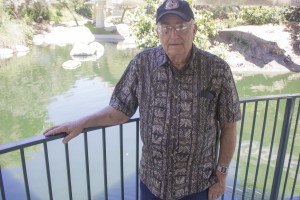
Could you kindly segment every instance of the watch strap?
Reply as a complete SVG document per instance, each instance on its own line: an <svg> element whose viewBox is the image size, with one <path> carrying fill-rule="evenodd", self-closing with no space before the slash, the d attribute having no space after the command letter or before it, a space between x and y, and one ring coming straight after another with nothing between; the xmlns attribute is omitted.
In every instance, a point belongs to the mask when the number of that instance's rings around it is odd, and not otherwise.
<svg viewBox="0 0 300 200"><path fill-rule="evenodd" d="M217 168L217 170L223 174L228 174L228 172L229 168L227 166L221 165L223 166L218 165Z"/></svg>

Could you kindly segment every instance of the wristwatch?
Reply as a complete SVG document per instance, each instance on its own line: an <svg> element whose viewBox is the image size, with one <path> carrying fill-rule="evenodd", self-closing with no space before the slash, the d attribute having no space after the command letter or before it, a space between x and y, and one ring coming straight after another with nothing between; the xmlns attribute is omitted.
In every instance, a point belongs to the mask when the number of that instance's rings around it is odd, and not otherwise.
<svg viewBox="0 0 300 200"><path fill-rule="evenodd" d="M228 168L227 166L221 165L223 166L218 165L217 168L217 170L223 174L227 174L229 169Z"/></svg>

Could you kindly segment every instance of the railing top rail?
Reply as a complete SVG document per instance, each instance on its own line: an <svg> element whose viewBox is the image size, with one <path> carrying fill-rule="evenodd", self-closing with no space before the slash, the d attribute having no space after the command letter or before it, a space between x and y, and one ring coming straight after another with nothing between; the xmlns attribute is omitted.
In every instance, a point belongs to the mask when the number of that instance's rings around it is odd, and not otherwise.
<svg viewBox="0 0 300 200"><path fill-rule="evenodd" d="M298 98L300 97L300 93L295 93L297 94L290 94L274 95L261 96L253 97L241 98L240 101L240 103L242 103L258 101L274 100L281 99L287 99Z"/></svg>
<svg viewBox="0 0 300 200"><path fill-rule="evenodd" d="M22 148L24 148L39 144L63 138L66 134L67 133L62 133L58 134L55 134L57 135L47 137L43 135L38 136L34 136L29 138L24 139L9 143L1 145L0 146L0 155L6 153ZM99 127L95 127L87 128L83 129L82 133L97 130L103 128L112 127L110 126L97 126ZM131 119L128 121L124 124L136 121L140 120L139 119L139 117L135 117Z"/></svg>
<svg viewBox="0 0 300 200"><path fill-rule="evenodd" d="M54 136L46 137L42 135L32 137L17 141L1 145L0 146L0 154L2 154L10 152L21 148L25 148L31 146L44 143L50 141L60 139L64 137L66 133L62 133ZM242 103L271 100L284 99L298 98L300 97L300 93L296 93L298 94L292 94L274 95L262 96L245 98L241 98L240 101ZM101 127L95 127L84 129L83 132L86 132L100 129L110 127L108 126L105 126ZM139 116L135 116L134 118L130 119L127 123L133 122L139 120Z"/></svg>

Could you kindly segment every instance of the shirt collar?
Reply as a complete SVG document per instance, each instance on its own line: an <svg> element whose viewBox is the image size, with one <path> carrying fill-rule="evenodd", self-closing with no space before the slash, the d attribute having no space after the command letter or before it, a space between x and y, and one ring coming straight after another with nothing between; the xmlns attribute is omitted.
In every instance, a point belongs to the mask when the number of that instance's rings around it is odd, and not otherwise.
<svg viewBox="0 0 300 200"><path fill-rule="evenodd" d="M160 51L162 56L161 56L159 60L158 58L158 66L163 66L167 64L168 64L169 60L168 56L167 55L163 49L161 45L159 47L159 51ZM190 65L195 56L196 48L195 44L193 42L192 47L192 54L186 65Z"/></svg>

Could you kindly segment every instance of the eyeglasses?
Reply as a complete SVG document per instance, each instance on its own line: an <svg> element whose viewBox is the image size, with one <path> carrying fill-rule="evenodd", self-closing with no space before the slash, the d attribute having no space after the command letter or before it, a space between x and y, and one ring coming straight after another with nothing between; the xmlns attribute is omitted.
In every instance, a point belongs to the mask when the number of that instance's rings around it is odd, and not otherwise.
<svg viewBox="0 0 300 200"><path fill-rule="evenodd" d="M177 35L182 35L187 33L189 29L189 27L192 25L189 23L181 23L183 24L169 25L158 25L156 29L157 32L159 36L160 35L164 36L169 34L170 32L171 34L172 29L174 29Z"/></svg>

